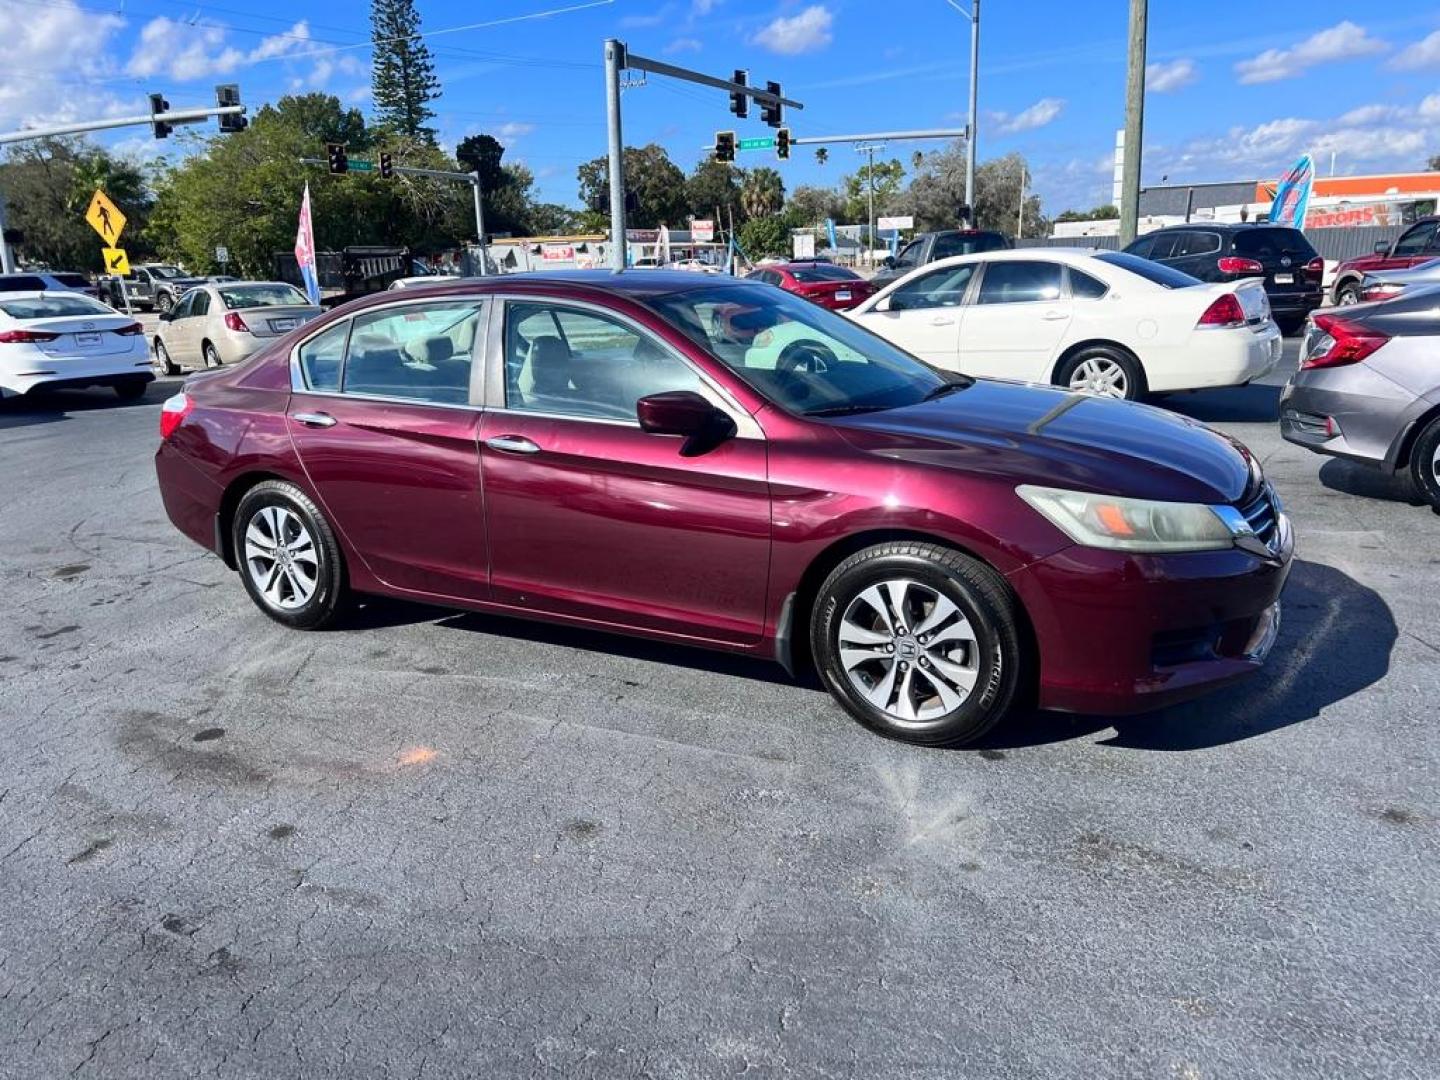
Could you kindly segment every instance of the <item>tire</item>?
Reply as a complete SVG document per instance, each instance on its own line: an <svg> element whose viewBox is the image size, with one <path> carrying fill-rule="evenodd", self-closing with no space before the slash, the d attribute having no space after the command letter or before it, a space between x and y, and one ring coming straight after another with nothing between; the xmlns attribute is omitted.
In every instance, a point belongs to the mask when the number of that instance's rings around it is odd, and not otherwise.
<svg viewBox="0 0 1440 1080"><path fill-rule="evenodd" d="M1064 360L1056 370L1054 381L1055 385L1077 391L1133 401L1138 400L1146 394L1147 386L1142 367L1132 355L1116 346L1095 345L1082 348Z"/></svg>
<svg viewBox="0 0 1440 1080"><path fill-rule="evenodd" d="M181 369L170 357L162 341L156 337L154 344L155 365L163 376L176 376L181 374Z"/></svg>
<svg viewBox="0 0 1440 1080"><path fill-rule="evenodd" d="M1440 416L1430 421L1420 433L1411 449L1410 458L1410 470L1417 490L1436 511L1440 513Z"/></svg>
<svg viewBox="0 0 1440 1080"><path fill-rule="evenodd" d="M153 303L153 307L156 312L162 314L169 312L174 307L174 299L167 293L162 292L156 295Z"/></svg>
<svg viewBox="0 0 1440 1080"><path fill-rule="evenodd" d="M1336 290L1336 306L1350 306L1361 302L1359 283L1351 281L1341 286Z"/></svg>
<svg viewBox="0 0 1440 1080"><path fill-rule="evenodd" d="M144 397L148 388L149 380L143 379L135 379L117 383L113 388L116 394L121 400L128 401L138 400Z"/></svg>
<svg viewBox="0 0 1440 1080"><path fill-rule="evenodd" d="M202 355L205 368L218 368L223 366L221 359L214 345L211 342L207 341L202 344Z"/></svg>
<svg viewBox="0 0 1440 1080"><path fill-rule="evenodd" d="M294 629L312 630L321 628L335 620L345 606L348 594L342 556L333 531L321 511L303 491L286 481L263 481L244 494L230 523L233 549L243 584L258 608L273 620ZM277 550L274 541L277 530L286 543L289 560L278 560L264 552Z"/></svg>
<svg viewBox="0 0 1440 1080"><path fill-rule="evenodd" d="M940 544L904 541L875 545L847 558L829 574L818 594L810 625L812 657L827 689L854 718L881 735L916 744L957 746L976 742L1002 720L1012 704L1026 664L1014 601L1002 578L984 563Z"/></svg>

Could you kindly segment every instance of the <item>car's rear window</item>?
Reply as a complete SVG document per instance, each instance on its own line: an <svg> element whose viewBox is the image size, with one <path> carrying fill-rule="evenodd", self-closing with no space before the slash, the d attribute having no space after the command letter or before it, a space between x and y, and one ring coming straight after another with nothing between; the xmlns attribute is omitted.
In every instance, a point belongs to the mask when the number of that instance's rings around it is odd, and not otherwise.
<svg viewBox="0 0 1440 1080"><path fill-rule="evenodd" d="M950 233L937 236L932 249L932 260L1008 249L1010 244L1003 235L992 232L973 232L971 233Z"/></svg>
<svg viewBox="0 0 1440 1080"><path fill-rule="evenodd" d="M1122 268L1166 289L1185 288L1201 284L1198 279L1173 268L1126 252L1104 252L1095 256L1097 260Z"/></svg>
<svg viewBox="0 0 1440 1080"><path fill-rule="evenodd" d="M1261 227L1236 231L1234 242L1235 255L1256 259L1279 258L1286 255L1306 261L1316 257L1315 249L1298 229L1280 227Z"/></svg>
<svg viewBox="0 0 1440 1080"><path fill-rule="evenodd" d="M836 281L849 281L859 279L859 275L843 267L821 264L817 264L813 266L793 267L789 268L792 276L801 283L814 283Z"/></svg>
<svg viewBox="0 0 1440 1080"><path fill-rule="evenodd" d="M44 297L20 299L0 300L0 310L12 318L23 320L77 316L115 315L113 310L94 300L79 294L52 293Z"/></svg>
<svg viewBox="0 0 1440 1080"><path fill-rule="evenodd" d="M46 283L42 278L31 275L5 275L0 277L0 292L20 292L43 291L46 287Z"/></svg>
<svg viewBox="0 0 1440 1080"><path fill-rule="evenodd" d="M53 275L54 279L61 284L69 287L78 288L84 288L88 287L88 281L83 275L75 273L58 273Z"/></svg>
<svg viewBox="0 0 1440 1080"><path fill-rule="evenodd" d="M308 299L291 285L277 284L254 285L220 288L219 293L226 308L230 310L269 306L308 305Z"/></svg>

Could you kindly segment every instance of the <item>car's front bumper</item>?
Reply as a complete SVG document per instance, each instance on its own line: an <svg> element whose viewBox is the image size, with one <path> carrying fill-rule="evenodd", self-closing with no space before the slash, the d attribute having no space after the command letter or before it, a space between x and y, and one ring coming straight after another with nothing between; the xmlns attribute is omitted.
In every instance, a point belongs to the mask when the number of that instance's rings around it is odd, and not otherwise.
<svg viewBox="0 0 1440 1080"><path fill-rule="evenodd" d="M1368 364L1359 363L1330 368L1303 369L1290 379L1280 397L1280 422L1282 438L1318 453L1349 459L1382 468L1394 468L1401 433L1426 410L1426 402L1381 374Z"/></svg>
<svg viewBox="0 0 1440 1080"><path fill-rule="evenodd" d="M1009 579L1025 607L1035 634L1039 663L1038 704L1043 708L1103 714L1128 714L1167 706L1214 690L1259 669L1279 633L1279 598L1293 560L1294 538L1289 519L1281 513L1273 553L1267 558L1239 549L1167 555L1130 555L1077 545L1014 572Z"/></svg>

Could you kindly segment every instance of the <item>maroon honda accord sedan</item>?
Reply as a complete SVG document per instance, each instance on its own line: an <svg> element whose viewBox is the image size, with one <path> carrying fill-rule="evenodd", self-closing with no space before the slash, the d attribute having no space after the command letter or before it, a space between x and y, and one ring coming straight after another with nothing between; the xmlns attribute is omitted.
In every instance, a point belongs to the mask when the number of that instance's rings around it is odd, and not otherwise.
<svg viewBox="0 0 1440 1080"><path fill-rule="evenodd" d="M504 277L384 294L340 308L233 367L195 375L163 408L156 466L167 514L181 531L225 560L266 615L298 630L330 624L353 594L381 594L770 657L792 670L810 661L840 703L871 729L912 742L962 744L980 738L1022 699L1046 708L1118 713L1158 708L1256 670L1272 644L1293 547L1291 528L1259 466L1242 446L1199 424L1143 405L939 373L840 316L772 287L690 274L651 271Z"/></svg>

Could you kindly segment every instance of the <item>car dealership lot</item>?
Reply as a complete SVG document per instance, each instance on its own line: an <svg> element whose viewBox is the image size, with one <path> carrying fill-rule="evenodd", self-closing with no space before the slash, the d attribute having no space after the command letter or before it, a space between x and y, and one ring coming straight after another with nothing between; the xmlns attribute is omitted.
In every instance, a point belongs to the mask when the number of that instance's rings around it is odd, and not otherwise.
<svg viewBox="0 0 1440 1080"><path fill-rule="evenodd" d="M1406 485L1281 442L1273 417L1278 385L1173 397L1170 405L1239 435L1263 457L1300 534L1280 640L1261 678L1182 708L1120 722L1045 714L999 730L984 751L931 751L883 741L851 721L818 687L793 685L775 666L599 635L384 602L341 631L297 635L264 619L217 560L181 538L163 517L151 465L159 403L179 382L164 379L137 405L87 393L0 411L0 570L7 610L0 639L0 1076L340 1075L813 1076L1436 1074L1436 704L1440 699L1440 517L1406 501Z"/></svg>

